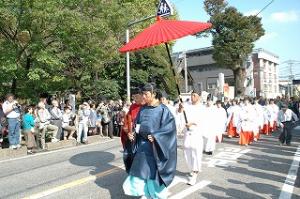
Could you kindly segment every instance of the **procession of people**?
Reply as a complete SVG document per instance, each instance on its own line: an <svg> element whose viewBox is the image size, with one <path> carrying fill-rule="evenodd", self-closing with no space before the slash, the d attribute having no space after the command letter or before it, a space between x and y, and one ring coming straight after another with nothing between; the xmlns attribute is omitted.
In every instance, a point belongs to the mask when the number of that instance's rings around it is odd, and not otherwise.
<svg viewBox="0 0 300 199"><path fill-rule="evenodd" d="M124 149L124 162L128 176L123 185L123 190L126 195L137 196L144 198L167 198L166 191L174 177L176 169L176 134L179 138L183 133L183 143L184 155L186 162L188 184L192 186L196 184L202 169L202 159L203 153L207 155L213 155L217 143L222 142L224 138L229 139L236 138L239 145L246 147L254 142L259 142L261 134L270 135L280 129L280 134L278 138L280 145L290 145L292 138L291 130L295 127L299 114L299 102L295 107L294 100L278 99L272 99L252 98L246 97L242 99L223 100L227 103L215 99L211 95L205 100L200 94L194 91L191 94L190 99L185 102L179 102L174 105L165 97L161 96L161 102L159 103L159 92L152 84L147 84L141 91L134 94L134 98L138 100L138 105L133 104L131 108L135 110L133 117L130 111L126 117L130 118L124 126L122 142ZM181 126L185 126L180 133L177 128ZM179 118L187 118L185 121ZM294 110L296 106L298 110Z"/></svg>
<svg viewBox="0 0 300 199"><path fill-rule="evenodd" d="M167 198L168 194L167 188L172 182L176 173L177 157L177 138L183 139L183 154L186 162L188 185L192 186L196 184L201 175L203 154L210 156L214 154L217 144L226 139L235 139L237 144L246 147L254 142L259 142L262 134L269 136L278 131L278 145L291 145L292 139L292 131L299 117L299 101L292 99L278 98L274 99L252 98L247 97L232 100L224 99L224 103L210 94L206 99L200 92L192 91L189 100L173 102L154 85L149 83L132 90L132 104L119 101L105 103L101 102L96 107L95 103L82 102L78 107L78 111L73 112L73 108L69 103L59 104L58 99L51 99L51 107L45 97L41 96L38 105L21 106L12 94L8 94L5 101L1 102L0 112L1 116L0 141L3 141L3 130L7 131L9 148L17 151L21 146L22 135L24 135L25 142L28 150L28 154L33 154L39 149L43 151L46 147L46 142L58 142L62 140L74 140L78 143L87 144L87 136L97 134L103 136L120 136L123 149L123 159L128 176L123 184L123 190L126 195L139 196L146 198Z"/></svg>

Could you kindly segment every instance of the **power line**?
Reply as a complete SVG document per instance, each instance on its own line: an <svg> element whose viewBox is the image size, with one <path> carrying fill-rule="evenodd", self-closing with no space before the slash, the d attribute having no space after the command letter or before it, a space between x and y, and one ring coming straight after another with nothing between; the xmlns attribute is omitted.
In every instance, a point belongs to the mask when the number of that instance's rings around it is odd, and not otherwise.
<svg viewBox="0 0 300 199"><path fill-rule="evenodd" d="M255 16L257 16L262 12L275 1L273 0L271 0L268 4L259 11Z"/></svg>

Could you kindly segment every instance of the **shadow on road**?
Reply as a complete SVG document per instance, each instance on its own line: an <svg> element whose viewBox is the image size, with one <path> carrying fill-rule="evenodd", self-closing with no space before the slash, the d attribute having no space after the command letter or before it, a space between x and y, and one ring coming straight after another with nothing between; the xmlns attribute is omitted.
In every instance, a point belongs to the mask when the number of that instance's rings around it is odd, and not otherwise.
<svg viewBox="0 0 300 199"><path fill-rule="evenodd" d="M92 151L78 154L71 157L70 162L75 165L85 167L90 167L90 174L96 176L95 184L103 189L107 190L110 193L104 196L101 196L101 198L114 198L131 199L132 197L125 196L122 189L122 185L127 175L125 171L118 167L111 164L115 159L115 155L111 153L107 152L99 151Z"/></svg>
<svg viewBox="0 0 300 199"><path fill-rule="evenodd" d="M222 187L214 185L209 185L210 188L217 191L225 192L228 197L226 198L235 198L252 199L264 199L264 198L258 195L254 194L244 191L243 191L233 188L226 189ZM213 198L220 199L225 197L212 196L212 194L208 193L201 193L201 198L209 198L209 199Z"/></svg>

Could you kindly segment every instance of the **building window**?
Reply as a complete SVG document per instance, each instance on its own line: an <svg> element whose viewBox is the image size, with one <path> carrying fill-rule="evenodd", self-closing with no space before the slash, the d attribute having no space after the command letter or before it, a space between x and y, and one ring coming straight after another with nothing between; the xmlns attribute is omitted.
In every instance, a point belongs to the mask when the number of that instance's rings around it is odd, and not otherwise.
<svg viewBox="0 0 300 199"><path fill-rule="evenodd" d="M208 89L216 89L217 87L217 83L208 83Z"/></svg>

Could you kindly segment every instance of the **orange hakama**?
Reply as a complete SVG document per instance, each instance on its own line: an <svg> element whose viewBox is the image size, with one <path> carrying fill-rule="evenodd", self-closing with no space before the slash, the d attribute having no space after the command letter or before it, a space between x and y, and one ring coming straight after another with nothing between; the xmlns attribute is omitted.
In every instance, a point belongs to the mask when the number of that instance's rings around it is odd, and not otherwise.
<svg viewBox="0 0 300 199"><path fill-rule="evenodd" d="M238 136L237 129L238 128L234 127L233 122L233 114L227 128L228 129L227 132L228 136L231 137L237 137Z"/></svg>
<svg viewBox="0 0 300 199"><path fill-rule="evenodd" d="M239 144L242 145L247 145L251 143L252 141L253 143L254 136L252 131L244 131L242 130L240 134Z"/></svg>

